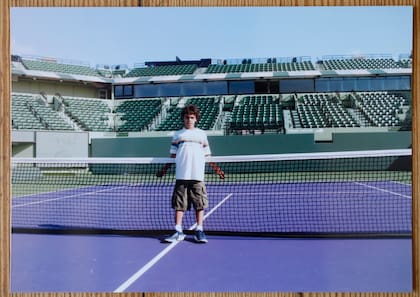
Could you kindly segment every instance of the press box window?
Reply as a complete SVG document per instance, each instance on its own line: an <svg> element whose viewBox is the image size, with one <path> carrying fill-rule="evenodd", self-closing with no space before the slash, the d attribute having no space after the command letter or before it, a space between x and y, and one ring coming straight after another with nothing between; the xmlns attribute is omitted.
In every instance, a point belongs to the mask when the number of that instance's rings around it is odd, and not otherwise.
<svg viewBox="0 0 420 297"><path fill-rule="evenodd" d="M114 87L115 97L133 97L133 86L131 85L126 85L124 86L120 85Z"/></svg>
<svg viewBox="0 0 420 297"><path fill-rule="evenodd" d="M122 97L123 95L123 86L116 86L114 87L115 97Z"/></svg>
<svg viewBox="0 0 420 297"><path fill-rule="evenodd" d="M123 89L123 96L126 97L130 96L131 98L133 95L133 86L131 85L126 85L128 86L124 86Z"/></svg>

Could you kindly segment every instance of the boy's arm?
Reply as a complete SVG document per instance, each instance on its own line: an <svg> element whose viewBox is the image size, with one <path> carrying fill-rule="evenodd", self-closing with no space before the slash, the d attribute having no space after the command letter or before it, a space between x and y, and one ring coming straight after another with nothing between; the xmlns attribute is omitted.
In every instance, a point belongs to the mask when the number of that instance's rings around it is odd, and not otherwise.
<svg viewBox="0 0 420 297"><path fill-rule="evenodd" d="M209 162L209 164L218 175L219 175L220 179L224 179L225 177L224 173L217 164L213 162Z"/></svg>
<svg viewBox="0 0 420 297"><path fill-rule="evenodd" d="M172 167L173 163L166 163L161 170L159 170L156 174L157 177L163 177L166 173L169 168ZM176 154L171 154L170 156L171 158L175 158L176 156Z"/></svg>
<svg viewBox="0 0 420 297"><path fill-rule="evenodd" d="M225 177L225 175L223 171L217 164L213 162L209 162L209 164L213 169L216 173L217 174L219 175L220 179L224 179ZM208 157L211 155L206 155L206 157Z"/></svg>

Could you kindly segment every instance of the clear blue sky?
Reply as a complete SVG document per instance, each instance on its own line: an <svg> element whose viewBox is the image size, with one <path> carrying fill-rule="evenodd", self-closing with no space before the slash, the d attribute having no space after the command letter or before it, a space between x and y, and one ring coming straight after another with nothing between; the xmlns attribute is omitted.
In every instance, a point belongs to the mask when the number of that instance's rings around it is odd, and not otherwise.
<svg viewBox="0 0 420 297"><path fill-rule="evenodd" d="M208 58L216 59L309 56L315 58L328 55L379 54L392 54L395 58L399 54L407 54L412 52L412 7L389 7L274 7L196 8L12 8L11 13L11 45L12 53L74 60L86 62L93 66L97 64L127 64L130 68L135 63L157 60L175 60L176 55L185 60Z"/></svg>

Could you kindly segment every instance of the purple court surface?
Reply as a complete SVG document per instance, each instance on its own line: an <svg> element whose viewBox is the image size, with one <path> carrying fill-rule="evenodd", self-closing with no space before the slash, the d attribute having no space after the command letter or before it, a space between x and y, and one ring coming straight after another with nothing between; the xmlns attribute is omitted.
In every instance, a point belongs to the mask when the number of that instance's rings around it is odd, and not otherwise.
<svg viewBox="0 0 420 297"><path fill-rule="evenodd" d="M162 243L160 237L129 236L117 235L33 234L16 232L12 234L11 259L11 288L13 292L408 292L412 291L412 246L410 237L357 238L320 238L208 236L208 244L197 244L188 237L185 241L168 244ZM208 188L212 195L205 225L206 231L228 224L230 229L239 231L266 228L262 231L280 230L286 232L337 232L349 233L387 230L392 233L411 232L411 185L388 182L371 182L302 183L281 183L269 185L226 183L222 186L210 184ZM167 203L173 186L134 184L124 185L106 184L99 187L81 187L67 190L22 196L12 200L12 222L14 227L29 228L64 228L77 227L86 221L88 228L108 227L117 229L146 224L166 230L172 227L172 211ZM192 223L184 221L185 225L193 227ZM124 197L116 202L115 197Z"/></svg>
<svg viewBox="0 0 420 297"><path fill-rule="evenodd" d="M206 229L215 231L248 232L311 233L374 233L378 232L399 233L411 233L411 185L392 182L311 182L262 184L246 183L225 183L217 185L208 185L208 190L211 194ZM65 190L46 192L14 198L12 202L12 224L13 228L46 229L79 229L147 230L151 229L168 230L173 228L173 214L168 201L173 189L173 185L139 184L132 185L122 184L103 184L103 185L79 187ZM195 221L194 216L185 216L184 221L185 226L192 226Z"/></svg>
<svg viewBox="0 0 420 297"><path fill-rule="evenodd" d="M11 292L281 292L324 292L328 291L341 292L408 292L412 291L411 248L411 238L371 239L308 239L208 236L209 242L205 244L197 244L187 237L185 241L172 244L165 244L157 237L114 236L108 235L65 235L27 234L13 233L11 253Z"/></svg>

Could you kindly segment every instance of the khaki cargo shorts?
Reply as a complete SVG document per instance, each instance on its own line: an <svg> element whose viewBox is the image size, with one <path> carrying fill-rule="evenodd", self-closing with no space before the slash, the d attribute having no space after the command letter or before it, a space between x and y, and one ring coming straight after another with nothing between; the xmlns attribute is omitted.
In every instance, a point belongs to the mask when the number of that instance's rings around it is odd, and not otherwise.
<svg viewBox="0 0 420 297"><path fill-rule="evenodd" d="M206 188L204 182L200 181L190 180L176 180L176 182L172 197L172 208L183 211L191 209L192 204L195 210L202 210L208 207L208 200Z"/></svg>

